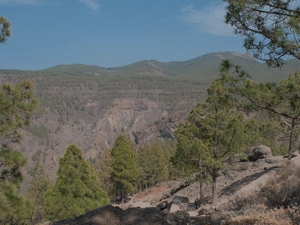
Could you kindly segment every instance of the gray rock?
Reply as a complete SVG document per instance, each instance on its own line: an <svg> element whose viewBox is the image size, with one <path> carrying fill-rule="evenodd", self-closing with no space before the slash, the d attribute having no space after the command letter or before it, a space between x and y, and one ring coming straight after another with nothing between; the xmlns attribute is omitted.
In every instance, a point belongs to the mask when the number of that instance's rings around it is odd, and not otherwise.
<svg viewBox="0 0 300 225"><path fill-rule="evenodd" d="M251 147L247 149L246 150L245 152L248 157L248 160L254 162L260 159L265 159L271 157L272 157L272 153L271 149L267 146L263 145L258 145L260 146Z"/></svg>
<svg viewBox="0 0 300 225"><path fill-rule="evenodd" d="M281 162L285 160L284 157L280 156L273 156L275 157L266 158L265 161L270 164L275 164Z"/></svg>
<svg viewBox="0 0 300 225"><path fill-rule="evenodd" d="M152 205L156 204L162 200L166 199L171 196L173 195L180 190L190 185L190 182L186 180L181 180L176 182L169 188L153 197L153 198L150 204Z"/></svg>
<svg viewBox="0 0 300 225"><path fill-rule="evenodd" d="M167 209L169 205L168 201L164 201L160 202L157 206L158 209L162 211L166 209L166 207Z"/></svg>
<svg viewBox="0 0 300 225"><path fill-rule="evenodd" d="M52 225L134 225L169 225L169 223L165 220L163 216L159 210L155 208L130 208L126 210L123 210L117 206L115 207L111 205L107 205L107 206L90 211L83 215L72 219L68 219L56 222L50 223Z"/></svg>

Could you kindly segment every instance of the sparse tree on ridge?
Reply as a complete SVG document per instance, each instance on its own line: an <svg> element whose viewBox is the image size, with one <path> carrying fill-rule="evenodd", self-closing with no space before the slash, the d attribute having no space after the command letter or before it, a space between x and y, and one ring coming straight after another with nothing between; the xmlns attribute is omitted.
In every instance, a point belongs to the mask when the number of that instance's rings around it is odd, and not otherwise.
<svg viewBox="0 0 300 225"><path fill-rule="evenodd" d="M295 0L222 0L228 4L226 18L226 22L236 28L235 33L240 36L245 37L244 46L246 49L252 51L255 58L265 61L269 66L276 67L281 66L284 60L287 56L291 56L300 59L300 47L299 43L300 39L300 4Z"/></svg>

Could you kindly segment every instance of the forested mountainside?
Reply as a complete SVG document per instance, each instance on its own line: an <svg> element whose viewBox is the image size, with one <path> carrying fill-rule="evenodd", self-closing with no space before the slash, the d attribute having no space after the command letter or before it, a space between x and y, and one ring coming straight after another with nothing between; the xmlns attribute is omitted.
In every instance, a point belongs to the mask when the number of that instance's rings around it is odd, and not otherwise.
<svg viewBox="0 0 300 225"><path fill-rule="evenodd" d="M28 158L28 165L25 172L29 174L35 163L39 161L44 165L45 171L54 179L58 166L58 161L70 144L74 144L83 150L85 157L94 163L98 162L103 152L111 148L118 135L122 133L129 134L137 145L143 145L153 141L157 138L162 138L173 141L174 139L173 133L180 122L187 118L189 111L206 96L206 89L212 80L218 76L219 67L223 59L228 59L237 64L250 73L254 80L261 81L278 81L287 77L286 75L300 69L300 65L290 59L282 69L270 69L266 65L256 61L247 54L243 55L232 52L218 52L205 55L188 61L164 63L152 60L146 60L122 67L108 68L76 64L72 65L61 65L38 71L0 70L1 83L6 82L14 82L24 79L31 79L36 84L36 94L39 101L39 107L35 114L30 127L23 130L23 140L20 148Z"/></svg>

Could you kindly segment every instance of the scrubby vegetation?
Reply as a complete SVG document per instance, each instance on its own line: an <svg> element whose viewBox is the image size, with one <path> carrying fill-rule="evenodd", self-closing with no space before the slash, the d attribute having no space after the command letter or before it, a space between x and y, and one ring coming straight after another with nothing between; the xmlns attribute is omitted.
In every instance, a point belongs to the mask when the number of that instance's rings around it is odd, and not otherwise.
<svg viewBox="0 0 300 225"><path fill-rule="evenodd" d="M218 224L235 225L243 225L247 224L252 225L278 225L282 224L293 225L299 224L300 220L299 208L300 190L299 180L300 178L300 167L290 162L286 162L285 166L284 166L278 170L276 175L268 180L266 185L261 187L259 191L255 193L252 193L246 196L238 196L231 200L229 204L224 209L223 207L222 212L217 212L211 215L211 221Z"/></svg>

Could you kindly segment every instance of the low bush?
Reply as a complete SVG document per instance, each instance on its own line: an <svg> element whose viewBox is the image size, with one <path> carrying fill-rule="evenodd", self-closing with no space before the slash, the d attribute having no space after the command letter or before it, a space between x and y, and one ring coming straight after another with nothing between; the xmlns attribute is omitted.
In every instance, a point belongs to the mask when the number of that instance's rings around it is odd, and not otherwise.
<svg viewBox="0 0 300 225"><path fill-rule="evenodd" d="M282 208L271 210L267 209L265 206L261 205L256 205L256 206L252 208L245 212L244 211L244 215L239 215L235 217L231 218L223 223L225 225L284 225L293 225L295 224L289 216L286 210Z"/></svg>
<svg viewBox="0 0 300 225"><path fill-rule="evenodd" d="M285 208L300 204L300 167L295 165L292 161L288 161L285 167L278 171L278 175L269 180L267 184L261 188L260 195L265 201L266 205L272 208L278 208L283 207Z"/></svg>

